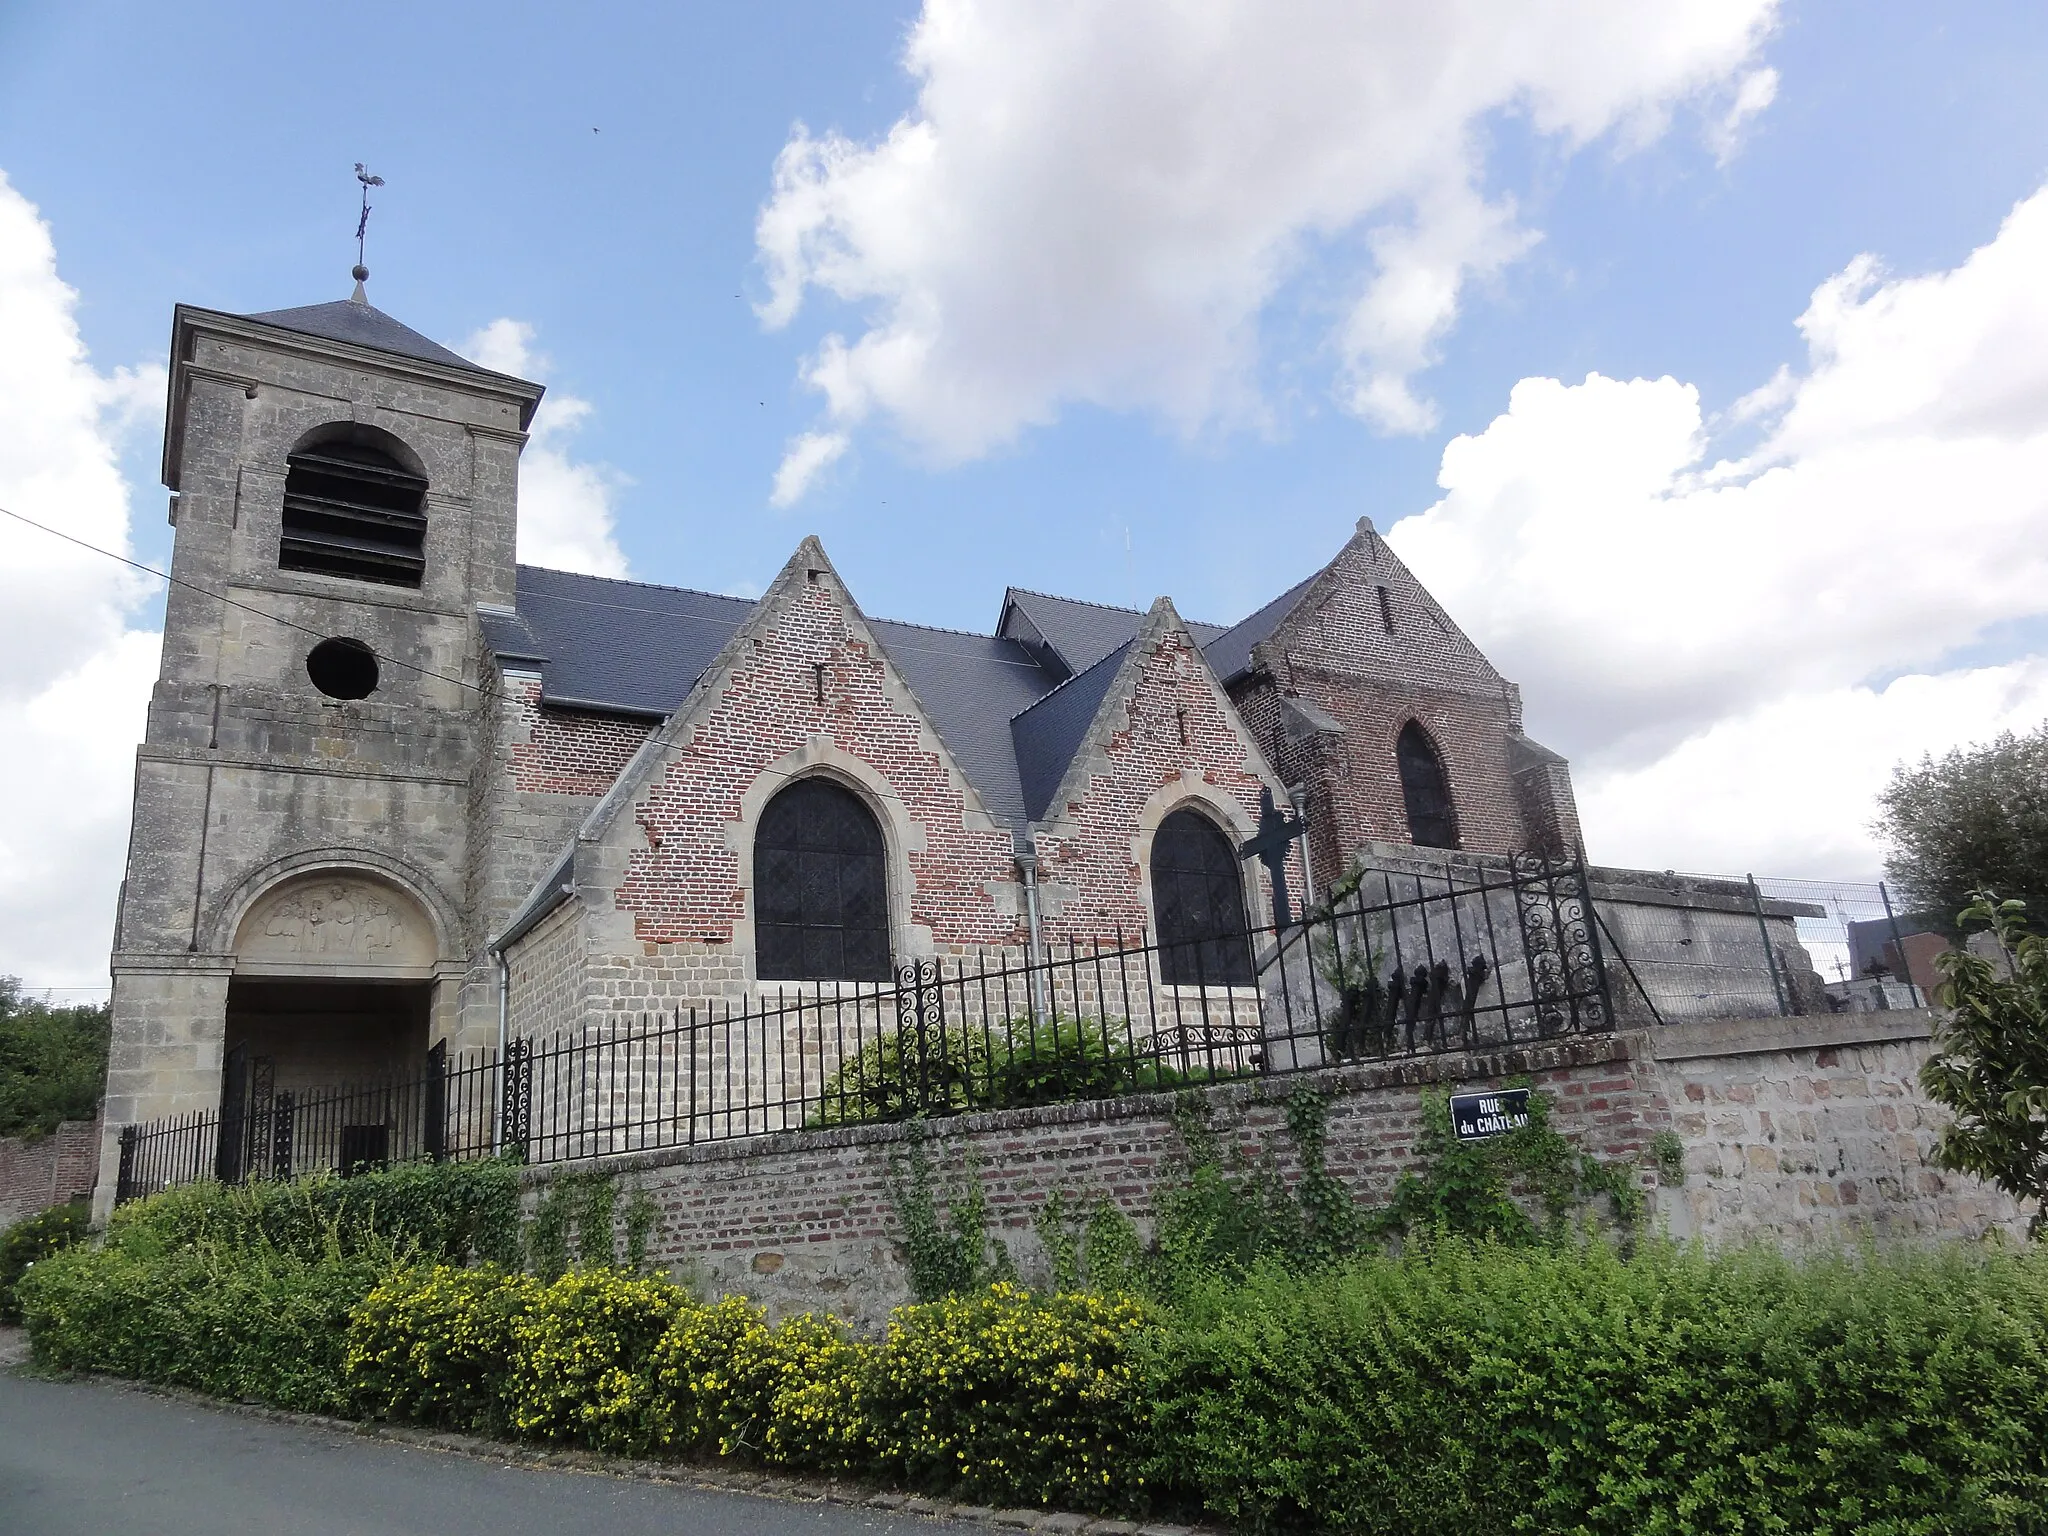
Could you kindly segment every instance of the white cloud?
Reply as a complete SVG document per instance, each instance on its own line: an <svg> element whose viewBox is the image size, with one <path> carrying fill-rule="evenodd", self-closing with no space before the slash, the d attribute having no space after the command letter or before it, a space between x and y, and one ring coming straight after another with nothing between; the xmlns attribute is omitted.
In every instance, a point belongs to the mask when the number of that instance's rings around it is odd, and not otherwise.
<svg viewBox="0 0 2048 1536"><path fill-rule="evenodd" d="M156 585L105 558L0 517L0 771L0 973L47 985L104 981L127 825L133 765L161 636L131 627L132 617ZM99 374L88 358L75 321L76 293L59 279L50 233L35 209L0 173L0 403L0 505L111 551L129 551L129 496L117 466L117 445L125 430L144 430L161 410L164 372L157 366Z"/></svg>
<svg viewBox="0 0 2048 1536"><path fill-rule="evenodd" d="M1643 767L1594 773L1578 786L1595 858L1625 866L1842 878L1875 877L1884 854L1868 823L1894 764L2005 730L2028 730L2048 716L2048 659L2034 657L2001 666L1899 677L1882 689L1860 686L1792 693L1720 720Z"/></svg>
<svg viewBox="0 0 2048 1536"><path fill-rule="evenodd" d="M1706 140L1724 166L1739 150L1750 126L1775 100L1780 82L1778 71L1770 68L1758 68L1743 76L1722 117L1709 128Z"/></svg>
<svg viewBox="0 0 2048 1536"><path fill-rule="evenodd" d="M2037 275L2048 268L2048 189L2017 205L1994 239L1951 271L1884 282L1874 261L1860 257L1819 289L1799 323L1810 353L1805 373L1783 373L1736 405L1734 418L1776 422L1760 451L1739 462L1713 461L1696 389L1673 380L1523 379L1485 432L1453 440L1442 457L1443 500L1392 530L1391 542L1528 696L1532 730L1575 758L1594 856L1684 862L1683 847L1793 873L1804 860L1856 858L1854 873L1876 866L1866 829L1874 793L1895 760L2037 720L2048 708L2048 661L2028 656L2003 669L1959 671L1944 660L1997 625L2048 615L2048 307Z"/></svg>
<svg viewBox="0 0 2048 1536"><path fill-rule="evenodd" d="M770 498L771 506L788 508L802 498L819 475L842 456L850 444L846 434L833 432L810 432L799 435L788 444L782 461L775 475Z"/></svg>
<svg viewBox="0 0 2048 1536"><path fill-rule="evenodd" d="M530 564L620 578L628 572L627 560L615 541L612 496L624 477L606 465L572 459L567 444L595 409L586 399L550 390L536 412L520 465L517 558ZM549 368L548 358L534 350L535 328L529 323L501 316L471 335L455 349L486 369L536 379Z"/></svg>
<svg viewBox="0 0 2048 1536"><path fill-rule="evenodd" d="M1352 267L1350 311L1332 329L1339 399L1379 427L1415 432L1434 418L1409 381L1433 360L1471 278L1499 270L1532 242L1510 202L1487 197L1483 145L1488 118L1512 113L1569 151L1611 132L1624 148L1656 138L1677 104L1747 103L1736 124L1767 100L1751 62L1774 18L1775 0L1678 0L1650 7L1577 0L1508 7L1481 0L1308 0L1279 9L1253 0L1004 6L984 0L928 0L904 55L919 88L917 107L872 144L797 128L780 155L756 237L771 289L760 314L771 327L789 323L813 290L867 309L864 331L823 336L802 374L823 396L835 432L879 414L938 462L973 458L1074 402L1157 411L1185 429L1256 416L1257 324L1284 283L1316 255Z"/></svg>

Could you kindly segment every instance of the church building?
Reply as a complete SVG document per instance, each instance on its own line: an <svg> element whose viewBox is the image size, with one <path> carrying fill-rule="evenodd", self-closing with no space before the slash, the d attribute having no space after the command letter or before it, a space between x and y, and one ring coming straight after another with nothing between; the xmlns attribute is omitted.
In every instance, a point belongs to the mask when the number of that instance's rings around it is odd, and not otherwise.
<svg viewBox="0 0 2048 1536"><path fill-rule="evenodd" d="M1295 894L1324 889L1371 846L1572 853L1580 839L1567 764L1523 734L1520 698L1365 520L1319 570L1233 625L1192 621L1163 596L1144 612L1011 588L983 634L868 616L816 538L803 539L757 601L516 564L518 460L542 387L482 369L368 305L360 284L354 299L250 316L177 308L163 467L176 532L162 666L138 759L132 836L115 943L106 1166L122 1125L216 1107L225 1077L258 1060L275 1088L309 1088L413 1071L436 1044L462 1049L788 988L885 982L907 961L1078 944L1159 944L1163 985L1210 939L1270 924L1273 894L1260 864L1242 857L1267 801L1306 820L1286 882Z"/></svg>

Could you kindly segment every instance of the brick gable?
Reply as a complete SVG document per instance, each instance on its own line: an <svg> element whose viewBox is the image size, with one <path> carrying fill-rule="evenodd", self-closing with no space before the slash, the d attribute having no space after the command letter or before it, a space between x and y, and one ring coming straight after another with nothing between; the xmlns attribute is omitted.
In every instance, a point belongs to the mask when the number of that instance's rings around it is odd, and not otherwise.
<svg viewBox="0 0 2048 1536"><path fill-rule="evenodd" d="M1037 835L1047 893L1047 939L1057 942L1138 942L1156 937L1146 885L1151 832L1176 805L1198 802L1236 838L1256 828L1262 788L1284 792L1212 673L1193 636L1163 599L1139 633ZM1256 866L1246 866L1246 884L1255 923L1268 921L1263 881Z"/></svg>
<svg viewBox="0 0 2048 1536"><path fill-rule="evenodd" d="M663 734L673 739L649 779L630 794L635 841L613 899L642 943L732 943L745 919L750 850L743 845L749 797L765 800L759 781L779 764L807 753L839 753L870 771L900 805L911 827L897 840L909 887L901 893L910 924L944 948L1022 943L1015 900L998 903L990 887L1015 883L1010 833L994 821L900 678L815 542L810 539Z"/></svg>

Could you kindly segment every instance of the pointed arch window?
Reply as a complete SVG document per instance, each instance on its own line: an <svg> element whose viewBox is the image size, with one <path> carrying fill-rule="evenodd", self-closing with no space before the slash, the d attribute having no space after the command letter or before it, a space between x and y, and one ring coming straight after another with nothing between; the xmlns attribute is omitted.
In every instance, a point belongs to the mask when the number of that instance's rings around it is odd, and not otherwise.
<svg viewBox="0 0 2048 1536"><path fill-rule="evenodd" d="M880 824L856 794L832 780L814 777L795 781L776 795L761 814L753 852L757 978L764 980L826 980L885 981L891 976L885 849Z"/></svg>
<svg viewBox="0 0 2048 1536"><path fill-rule="evenodd" d="M1254 981L1239 860L1233 843L1214 822L1196 810L1184 808L1165 817L1154 837L1151 862L1153 902L1160 943L1161 980L1170 985L1251 986Z"/></svg>
<svg viewBox="0 0 2048 1536"><path fill-rule="evenodd" d="M1402 730L1397 742L1397 760L1412 841L1420 847L1458 848L1456 817L1448 780L1435 745L1419 723L1411 720Z"/></svg>

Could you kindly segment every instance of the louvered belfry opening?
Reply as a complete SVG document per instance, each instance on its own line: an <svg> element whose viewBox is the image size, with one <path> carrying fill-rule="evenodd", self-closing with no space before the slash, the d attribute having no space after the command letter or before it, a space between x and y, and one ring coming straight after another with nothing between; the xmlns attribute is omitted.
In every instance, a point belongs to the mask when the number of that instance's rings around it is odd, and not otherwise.
<svg viewBox="0 0 2048 1536"><path fill-rule="evenodd" d="M1435 746L1420 725L1412 720L1403 729L1397 741L1397 759L1412 840L1418 846L1456 849L1459 845L1455 811L1447 778Z"/></svg>
<svg viewBox="0 0 2048 1536"><path fill-rule="evenodd" d="M322 442L289 455L279 556L280 569L318 573L417 589L423 580L426 479L406 469L393 455L371 444L343 440Z"/></svg>

